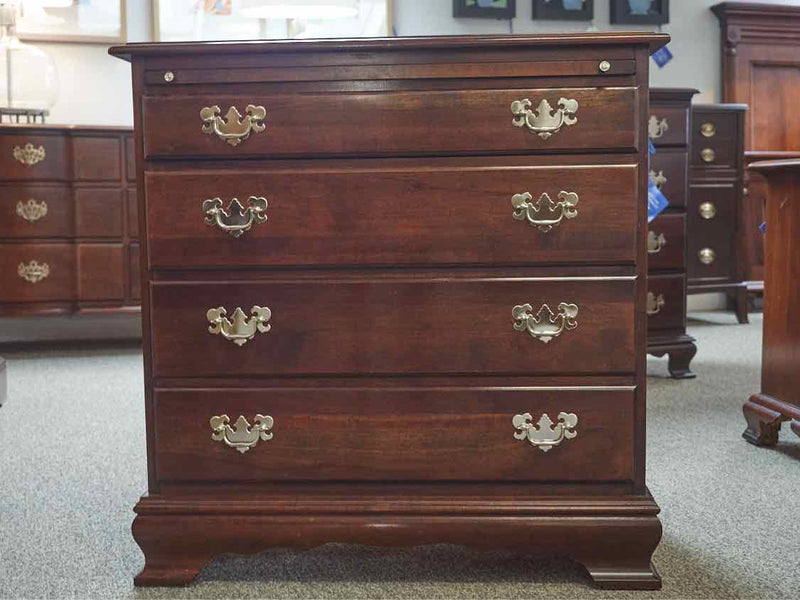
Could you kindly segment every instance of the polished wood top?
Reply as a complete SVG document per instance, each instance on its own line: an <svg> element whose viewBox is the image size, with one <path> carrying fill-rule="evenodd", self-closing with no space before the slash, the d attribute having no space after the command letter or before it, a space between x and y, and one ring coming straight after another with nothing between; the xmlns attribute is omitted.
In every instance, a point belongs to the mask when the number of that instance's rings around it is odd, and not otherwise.
<svg viewBox="0 0 800 600"><path fill-rule="evenodd" d="M652 53L670 41L670 35L648 32L624 31L615 32L521 35L485 35L363 38L345 39L265 40L149 43L135 43L109 48L109 54L127 60L135 56L178 55L208 53L216 55L251 53L277 53L353 51L375 51L405 49L468 48L516 48L530 46L573 46L597 46L643 44L648 45Z"/></svg>
<svg viewBox="0 0 800 600"><path fill-rule="evenodd" d="M787 159L775 160L765 160L751 163L748 167L750 169L761 172L765 172L783 170L795 170L800 172L800 158L785 158Z"/></svg>

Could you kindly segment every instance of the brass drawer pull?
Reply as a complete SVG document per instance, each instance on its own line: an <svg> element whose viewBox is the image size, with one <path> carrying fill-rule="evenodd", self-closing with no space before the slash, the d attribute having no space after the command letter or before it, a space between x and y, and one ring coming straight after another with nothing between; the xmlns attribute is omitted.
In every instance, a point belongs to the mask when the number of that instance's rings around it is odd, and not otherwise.
<svg viewBox="0 0 800 600"><path fill-rule="evenodd" d="M702 135L707 138L713 137L716 133L716 128L714 124L710 122L704 122L701 126L700 130Z"/></svg>
<svg viewBox="0 0 800 600"><path fill-rule="evenodd" d="M657 235L653 230L648 232L647 246L647 250L649 254L656 254L660 252L667 244L666 238L663 233Z"/></svg>
<svg viewBox="0 0 800 600"><path fill-rule="evenodd" d="M221 110L218 105L203 108L200 112L200 116L203 122L202 131L207 134L214 134L232 146L237 146L249 137L251 132L258 133L264 131L265 126L262 122L266 115L265 107L250 104L245 109L246 115L243 117L234 106L230 107L224 119L219 116Z"/></svg>
<svg viewBox="0 0 800 600"><path fill-rule="evenodd" d="M716 209L715 205L711 202L702 202L698 207L698 212L701 217L705 219L711 219L715 217L716 213Z"/></svg>
<svg viewBox="0 0 800 600"><path fill-rule="evenodd" d="M268 206L267 200L262 197L251 196L248 200L248 208L244 208L237 198L232 198L227 210L222 208L222 202L221 198L206 199L202 205L203 211L206 216L205 223L209 225L215 225L235 238L240 237L244 232L249 231L253 224L265 222L268 218L265 212Z"/></svg>
<svg viewBox="0 0 800 600"><path fill-rule="evenodd" d="M25 202L19 201L16 206L16 214L25 220L32 223L42 218L47 215L48 209L46 201L38 202L34 199L30 199Z"/></svg>
<svg viewBox="0 0 800 600"><path fill-rule="evenodd" d="M13 157L22 164L29 166L33 166L44 160L46 156L46 152L44 146L34 147L32 143L27 143L22 147L16 145L13 149Z"/></svg>
<svg viewBox="0 0 800 600"><path fill-rule="evenodd" d="M647 306L646 311L648 315L654 315L660 312L660 311L665 304L664 298L662 294L656 296L651 292L647 292Z"/></svg>
<svg viewBox="0 0 800 600"><path fill-rule="evenodd" d="M716 255L715 251L712 249L707 247L698 251L698 257L699 261L705 265L710 265L715 261Z"/></svg>
<svg viewBox="0 0 800 600"><path fill-rule="evenodd" d="M659 120L657 116L651 115L648 122L648 134L651 139L656 139L662 137L665 132L669 130L669 125L666 118Z"/></svg>
<svg viewBox="0 0 800 600"><path fill-rule="evenodd" d="M664 175L662 170L657 173L652 170L649 173L649 178L652 183L657 187L657 189L661 190L663 185L667 183L668 179Z"/></svg>
<svg viewBox="0 0 800 600"><path fill-rule="evenodd" d="M578 102L573 99L560 98L558 102L558 109L553 109L547 99L542 99L535 110L530 110L531 103L529 99L511 102L511 111L514 116L512 122L514 126L521 127L526 126L531 133L538 134L540 138L546 140L556 133L560 131L563 126L569 126L577 123L577 117L574 116L578 109Z"/></svg>
<svg viewBox="0 0 800 600"><path fill-rule="evenodd" d="M24 263L19 263L18 268L18 275L23 279L33 284L37 283L48 277L50 273L50 269L47 262L39 264L36 260L30 260L27 265Z"/></svg>
<svg viewBox="0 0 800 600"><path fill-rule="evenodd" d="M547 304L543 304L536 314L532 314L532 304L517 305L513 308L512 313L514 321L513 328L518 331L526 331L533 337L545 343L558 336L565 330L573 330L579 325L575 319L579 310L577 305L562 302L558 306L558 313L554 314Z"/></svg>
<svg viewBox="0 0 800 600"><path fill-rule="evenodd" d="M513 218L520 221L525 220L532 226L545 233L549 231L555 226L559 225L563 218L572 219L578 214L575 208L579 199L577 193L562 191L558 195L559 201L555 203L547 193L543 193L535 203L531 201L533 196L528 192L512 195ZM540 213L547 216L539 218Z"/></svg>
<svg viewBox="0 0 800 600"><path fill-rule="evenodd" d="M534 446L546 453L566 439L576 438L577 433L574 429L578 422L578 417L573 413L559 412L558 421L555 425L545 412L534 426L532 419L532 415L528 413L517 414L512 419L512 424L518 431L513 434L516 440L527 440Z"/></svg>
<svg viewBox="0 0 800 600"><path fill-rule="evenodd" d="M715 151L710 148L706 148L701 151L700 155L702 160L707 163L711 163L715 161Z"/></svg>
<svg viewBox="0 0 800 600"><path fill-rule="evenodd" d="M265 333L270 331L271 325L267 323L271 317L271 311L268 307L252 306L250 318L238 306L234 311L231 320L226 317L226 309L222 307L209 309L206 316L211 325L207 329L212 335L220 334L227 340L233 341L236 345L241 346L254 337L257 332Z"/></svg>
<svg viewBox="0 0 800 600"><path fill-rule="evenodd" d="M273 438L273 433L268 432L273 428L274 421L271 416L256 414L254 420L255 424L251 427L245 417L240 415L232 428L229 424L230 420L228 416L224 414L219 416L212 416L209 422L213 432L211 437L215 441L219 441L241 453L245 453L256 445L259 440L268 441Z"/></svg>

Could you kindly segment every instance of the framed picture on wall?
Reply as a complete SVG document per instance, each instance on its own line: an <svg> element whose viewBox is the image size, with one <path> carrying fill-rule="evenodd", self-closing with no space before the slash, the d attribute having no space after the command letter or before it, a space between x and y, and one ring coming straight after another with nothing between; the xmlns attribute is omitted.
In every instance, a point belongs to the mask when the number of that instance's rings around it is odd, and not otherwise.
<svg viewBox="0 0 800 600"><path fill-rule="evenodd" d="M532 6L533 10L532 15L533 19L546 20L568 20L591 21L594 16L594 0L532 0Z"/></svg>
<svg viewBox="0 0 800 600"><path fill-rule="evenodd" d="M393 0L329 0L325 5L328 10L320 10L321 3L307 0L285 0L281 2L274 0L153 0L153 38L157 41L186 41L325 38L380 37L392 35L391 17Z"/></svg>
<svg viewBox="0 0 800 600"><path fill-rule="evenodd" d="M669 22L669 0L610 0L610 23L615 24L633 24L656 25L665 24Z"/></svg>
<svg viewBox="0 0 800 600"><path fill-rule="evenodd" d="M453 0L453 16L457 18L476 18L499 19L513 19L516 15L516 0Z"/></svg>
<svg viewBox="0 0 800 600"><path fill-rule="evenodd" d="M126 13L125 0L62 0L58 2L43 2L39 0L21 0L16 30L19 37L24 40L55 42L69 42L111 44L124 43L126 39Z"/></svg>

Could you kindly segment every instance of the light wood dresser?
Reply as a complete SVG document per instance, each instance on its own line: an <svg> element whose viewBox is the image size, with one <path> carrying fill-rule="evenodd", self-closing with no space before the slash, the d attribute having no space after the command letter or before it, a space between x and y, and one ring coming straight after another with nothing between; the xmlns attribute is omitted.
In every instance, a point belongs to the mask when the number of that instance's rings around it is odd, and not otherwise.
<svg viewBox="0 0 800 600"><path fill-rule="evenodd" d="M657 506L645 486L646 224L648 55L668 39L664 34L606 34L145 45L114 47L110 53L132 61L141 238L149 492L137 505L133 532L146 557L138 585L186 584L218 553L254 553L273 546L311 547L331 542L395 546L443 542L573 558L585 565L595 582L606 587L654 589L661 585L650 558L662 535Z"/></svg>
<svg viewBox="0 0 800 600"><path fill-rule="evenodd" d="M0 158L4 165L0 176L0 317L97 312L139 312L139 266L135 181L135 159L132 130L123 128L37 125L1 125L0 130Z"/></svg>

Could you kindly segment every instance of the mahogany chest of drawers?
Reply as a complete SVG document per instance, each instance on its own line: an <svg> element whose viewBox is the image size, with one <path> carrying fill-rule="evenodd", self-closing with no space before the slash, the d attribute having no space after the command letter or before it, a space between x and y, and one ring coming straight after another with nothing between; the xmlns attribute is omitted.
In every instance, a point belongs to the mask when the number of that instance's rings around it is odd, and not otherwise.
<svg viewBox="0 0 800 600"><path fill-rule="evenodd" d="M691 123L691 99L697 90L677 88L651 88L650 93L650 106L648 133L656 151L651 157L649 175L651 181L662 191L670 205L649 224L648 239L648 288L647 301L648 323L648 352L656 356L668 355L668 368L672 377L682 379L695 377L689 365L696 352L695 340L686 333L686 207L689 194L688 183L688 171Z"/></svg>
<svg viewBox="0 0 800 600"><path fill-rule="evenodd" d="M65 126L21 125L1 125L0 130L0 155L4 165L0 175L0 263L0 317L98 311L139 311L139 267L135 180L135 162L133 137L131 129Z"/></svg>
<svg viewBox="0 0 800 600"><path fill-rule="evenodd" d="M149 492L137 504L133 532L146 557L138 585L186 584L216 554L257 552L272 546L311 547L330 542L396 546L444 542L575 558L601 586L655 589L661 584L650 558L662 535L657 506L645 486L646 227L648 55L667 35L613 34L194 44L131 45L110 50L132 62L142 265Z"/></svg>
<svg viewBox="0 0 800 600"><path fill-rule="evenodd" d="M687 230L687 257L688 293L726 292L734 303L738 322L747 323L747 286L742 282L745 268L742 199L744 184L744 135L747 106L742 104L711 104L692 106L692 142Z"/></svg>

